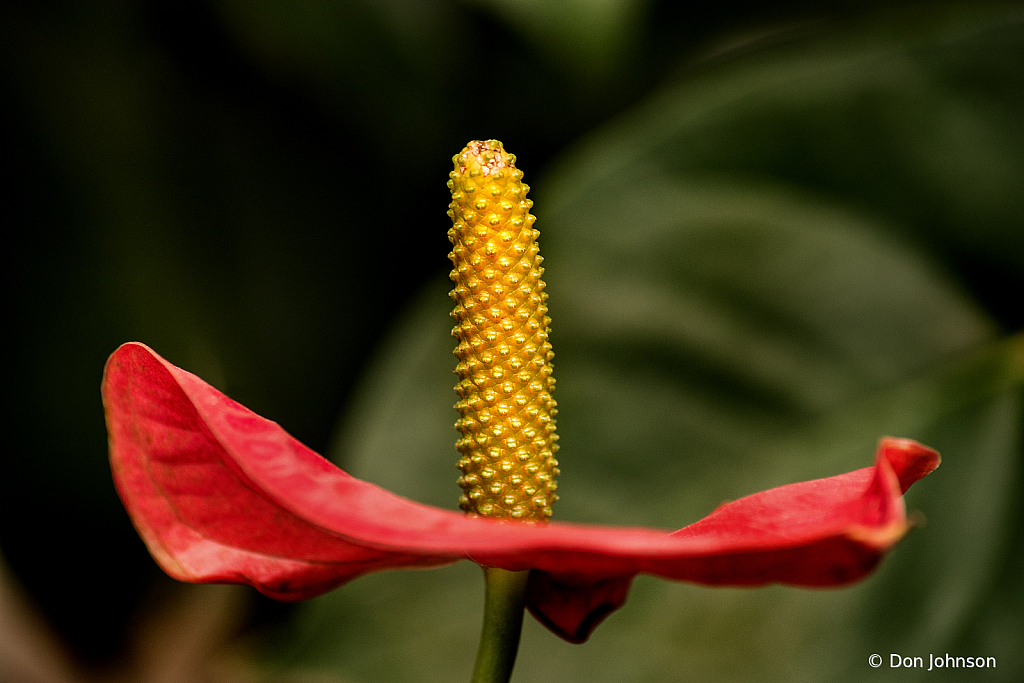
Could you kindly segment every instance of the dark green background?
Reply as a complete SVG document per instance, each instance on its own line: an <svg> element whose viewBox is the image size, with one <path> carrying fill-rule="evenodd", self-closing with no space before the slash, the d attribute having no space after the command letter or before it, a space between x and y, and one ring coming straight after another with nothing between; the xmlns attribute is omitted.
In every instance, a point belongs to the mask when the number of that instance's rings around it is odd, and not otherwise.
<svg viewBox="0 0 1024 683"><path fill-rule="evenodd" d="M567 646L530 621L518 667L520 680L910 680L925 673L868 668L871 653L995 655L995 672L928 672L928 680L1017 680L1024 672L1024 532L1020 514L1022 409L1024 290L1024 7L1018 3L718 3L698 9L645 0L223 2L7 2L2 6L3 155L13 176L4 193L11 337L0 504L0 549L7 564L77 659L102 671L126 656L132 627L171 589L135 535L110 483L98 386L104 360L122 341L139 340L220 388L353 472L420 500L454 508L454 422L447 290L446 179L451 157L471 138L502 139L532 184L551 299L562 440L559 519L680 527L726 500L775 485L865 466L884 432L921 439L942 450L945 464L907 497L926 518L873 578L846 592L712 590L640 579L630 602L583 646ZM295 609L253 597L240 630L260 644L257 666L286 680L312 670L345 680L468 680L479 617L479 570L466 567L369 577Z"/></svg>

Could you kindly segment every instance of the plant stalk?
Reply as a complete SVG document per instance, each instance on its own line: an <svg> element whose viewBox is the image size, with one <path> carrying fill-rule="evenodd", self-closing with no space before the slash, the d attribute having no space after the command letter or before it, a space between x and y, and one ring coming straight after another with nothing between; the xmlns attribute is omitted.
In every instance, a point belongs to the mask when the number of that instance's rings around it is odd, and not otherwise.
<svg viewBox="0 0 1024 683"><path fill-rule="evenodd" d="M477 658L471 683L508 683L515 663L521 631L527 581L530 571L514 572L496 568L483 567L485 578L485 601L484 618Z"/></svg>

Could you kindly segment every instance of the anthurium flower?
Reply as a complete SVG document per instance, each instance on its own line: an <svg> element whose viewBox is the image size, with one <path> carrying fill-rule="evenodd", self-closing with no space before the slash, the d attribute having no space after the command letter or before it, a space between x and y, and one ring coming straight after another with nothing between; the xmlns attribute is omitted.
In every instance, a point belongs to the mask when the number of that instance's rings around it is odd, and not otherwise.
<svg viewBox="0 0 1024 683"><path fill-rule="evenodd" d="M605 616L623 604L633 577L640 573L710 585L753 586L776 583L810 587L839 586L865 577L909 528L901 494L940 464L938 453L911 440L883 438L873 466L836 476L774 488L722 505L706 518L672 533L656 529L488 519L419 504L351 476L300 443L274 422L262 418L138 342L121 346L107 362L102 386L115 484L129 515L156 561L171 576L182 581L242 583L280 601L311 598L364 574L385 569L439 566L462 560L514 571L531 570L526 600L529 610L555 633L572 642L582 642Z"/></svg>

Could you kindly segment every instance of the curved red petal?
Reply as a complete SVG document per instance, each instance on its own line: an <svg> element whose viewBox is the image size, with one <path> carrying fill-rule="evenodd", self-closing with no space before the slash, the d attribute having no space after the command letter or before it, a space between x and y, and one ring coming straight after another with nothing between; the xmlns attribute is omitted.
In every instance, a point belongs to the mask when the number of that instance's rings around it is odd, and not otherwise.
<svg viewBox="0 0 1024 683"><path fill-rule="evenodd" d="M246 583L277 599L306 599L370 571L388 568L439 565L462 559L511 570L536 569L528 593L528 606L539 619L564 638L582 642L601 619L623 603L632 577L641 571L672 579L722 585L759 585L770 582L809 586L839 585L863 577L907 530L901 491L939 464L937 453L908 440L883 439L876 466L834 477L769 490L725 505L703 520L672 534L652 529L552 523L547 525L495 522L418 504L350 476L290 437L280 426L247 410L186 371L176 368L143 345L134 343L121 346L109 359L102 384L115 482L131 518L159 564L172 576L185 581Z"/></svg>
<svg viewBox="0 0 1024 683"><path fill-rule="evenodd" d="M261 490L239 468L229 449L211 431L200 412L215 414L235 427L232 446L251 458L277 452L283 459L307 460L320 467L331 477L348 477L273 424L251 413L188 373L172 366L141 344L126 344L111 356L104 374L103 393L115 485L132 520L155 559L168 574L182 581L247 583L276 599L297 600L312 597L365 573L390 567L440 564L448 561L379 550L347 541L296 516ZM291 495L302 496L304 491L294 490Z"/></svg>

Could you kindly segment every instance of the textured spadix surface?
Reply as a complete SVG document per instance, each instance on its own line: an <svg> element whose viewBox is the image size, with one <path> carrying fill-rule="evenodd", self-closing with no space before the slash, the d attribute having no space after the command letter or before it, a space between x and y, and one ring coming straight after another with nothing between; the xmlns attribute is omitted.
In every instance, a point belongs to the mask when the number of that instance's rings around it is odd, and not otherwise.
<svg viewBox="0 0 1024 683"><path fill-rule="evenodd" d="M138 342L121 346L108 361L102 386L115 484L129 514L157 562L168 574L183 581L244 583L283 601L309 598L366 573L381 569L441 565L462 559L511 570L533 569L527 604L535 616L564 638L582 642L601 619L624 602L632 577L641 572L672 579L716 585L752 586L775 582L806 586L834 586L858 580L871 571L908 528L901 495L912 483L935 468L940 460L935 451L909 440L882 439L875 466L832 477L779 487L722 506L703 520L672 533L653 529L555 523L542 525L481 519L416 503L348 475L294 439L277 424L255 414Z"/></svg>
<svg viewBox="0 0 1024 683"><path fill-rule="evenodd" d="M462 455L458 464L463 473L458 482L464 490L459 507L473 515L540 521L551 516L557 475L555 420L556 404L550 393L555 386L545 291L534 216L528 212L534 202L526 198L529 188L522 180L523 174L498 140L472 141L453 160L455 167L448 182L453 197L448 213L454 223L448 234L453 247L449 257L454 265L450 277L456 287L449 294L455 302L453 336L457 339L458 409L461 417L455 425L463 435L456 445Z"/></svg>

